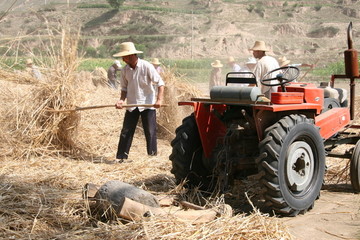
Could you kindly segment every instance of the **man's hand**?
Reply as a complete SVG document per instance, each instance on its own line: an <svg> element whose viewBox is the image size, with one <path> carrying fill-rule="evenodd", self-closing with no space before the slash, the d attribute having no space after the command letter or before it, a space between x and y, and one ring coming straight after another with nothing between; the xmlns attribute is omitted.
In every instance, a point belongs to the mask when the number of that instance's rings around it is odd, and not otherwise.
<svg viewBox="0 0 360 240"><path fill-rule="evenodd" d="M116 104L115 105L115 106L117 109L121 109L124 107L122 106L124 102L123 100L118 100Z"/></svg>
<svg viewBox="0 0 360 240"><path fill-rule="evenodd" d="M155 102L154 107L156 108L160 108L162 104L162 100L159 99Z"/></svg>

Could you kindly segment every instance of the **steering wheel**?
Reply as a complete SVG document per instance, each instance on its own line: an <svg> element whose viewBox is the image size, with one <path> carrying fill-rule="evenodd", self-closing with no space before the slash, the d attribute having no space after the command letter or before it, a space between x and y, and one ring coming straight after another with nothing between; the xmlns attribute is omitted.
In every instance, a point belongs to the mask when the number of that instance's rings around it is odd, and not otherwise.
<svg viewBox="0 0 360 240"><path fill-rule="evenodd" d="M300 72L299 68L292 66L286 66L278 68L277 68L270 71L266 73L260 81L262 85L273 87L274 86L282 86L282 87L286 84L293 81L299 76ZM277 77L270 78L266 78L268 77L273 73L278 71L279 73L275 76ZM271 83L272 80L276 80L279 81L275 83Z"/></svg>

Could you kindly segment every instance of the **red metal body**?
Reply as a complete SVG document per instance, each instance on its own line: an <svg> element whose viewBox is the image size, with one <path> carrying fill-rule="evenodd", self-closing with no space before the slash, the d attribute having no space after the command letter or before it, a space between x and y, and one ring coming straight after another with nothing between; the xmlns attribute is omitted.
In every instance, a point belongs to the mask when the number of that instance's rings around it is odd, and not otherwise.
<svg viewBox="0 0 360 240"><path fill-rule="evenodd" d="M315 122L316 126L320 127L320 134L324 139L328 139L340 130L350 122L350 113L348 108L334 108L322 114L315 117Z"/></svg>
<svg viewBox="0 0 360 240"><path fill-rule="evenodd" d="M205 156L205 157L209 158L212 151L216 145L216 140L225 135L226 127L215 115L213 111L215 110L222 114L226 109L226 105L222 104L209 104L197 102L179 102L179 105L192 105L194 108L194 113L199 132Z"/></svg>

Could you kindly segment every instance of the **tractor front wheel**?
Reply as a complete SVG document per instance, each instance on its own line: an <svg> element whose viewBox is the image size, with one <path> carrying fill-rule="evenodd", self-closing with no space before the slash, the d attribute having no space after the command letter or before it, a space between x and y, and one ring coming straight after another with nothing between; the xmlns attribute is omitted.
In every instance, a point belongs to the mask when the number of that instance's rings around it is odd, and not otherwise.
<svg viewBox="0 0 360 240"><path fill-rule="evenodd" d="M209 184L212 178L212 171L208 170L204 165L203 160L203 150L197 126L194 115L192 114L184 119L182 125L176 129L176 135L175 139L171 143L172 149L172 153L169 158L172 162L172 169L171 171L175 176L177 184L179 184L185 180L188 187L199 187L202 189L207 190Z"/></svg>
<svg viewBox="0 0 360 240"><path fill-rule="evenodd" d="M258 168L263 174L261 179L261 183L266 190L264 196L266 202L276 213L287 216L295 216L300 213L304 213L313 207L314 201L319 197L325 170L325 153L323 141L316 126L314 124L312 119L308 119L303 115L298 115L294 114L289 116L284 117L276 123L265 130L265 137L259 144L260 152L260 156L257 160Z"/></svg>

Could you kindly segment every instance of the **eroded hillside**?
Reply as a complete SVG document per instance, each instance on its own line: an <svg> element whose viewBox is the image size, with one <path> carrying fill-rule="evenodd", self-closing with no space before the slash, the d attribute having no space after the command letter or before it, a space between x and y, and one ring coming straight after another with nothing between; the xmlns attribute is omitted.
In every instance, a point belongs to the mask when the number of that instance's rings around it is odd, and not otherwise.
<svg viewBox="0 0 360 240"><path fill-rule="evenodd" d="M126 1L120 11L100 7L106 5L106 1L80 1L59 3L59 1L20 1L1 22L0 31L3 37L28 36L22 41L41 52L41 47L37 44L39 36L46 37L48 27L55 30L64 20L80 28L83 39L83 49L91 48L95 51L102 52L104 57L110 57L119 42L129 40L141 45L148 57L155 56L163 58L225 58L229 55L235 56L241 60L245 60L251 54L248 50L253 44L255 40L264 40L270 45L275 56L285 55L289 58L303 61L325 63L342 60L342 53L346 48L346 29L350 21L354 21L354 29L355 47L360 44L357 21L360 17L360 4L357 0L309 1L244 1L230 0L190 1L186 0L168 1L161 0L145 1ZM0 3L0 7L3 11L8 7L9 3Z"/></svg>

